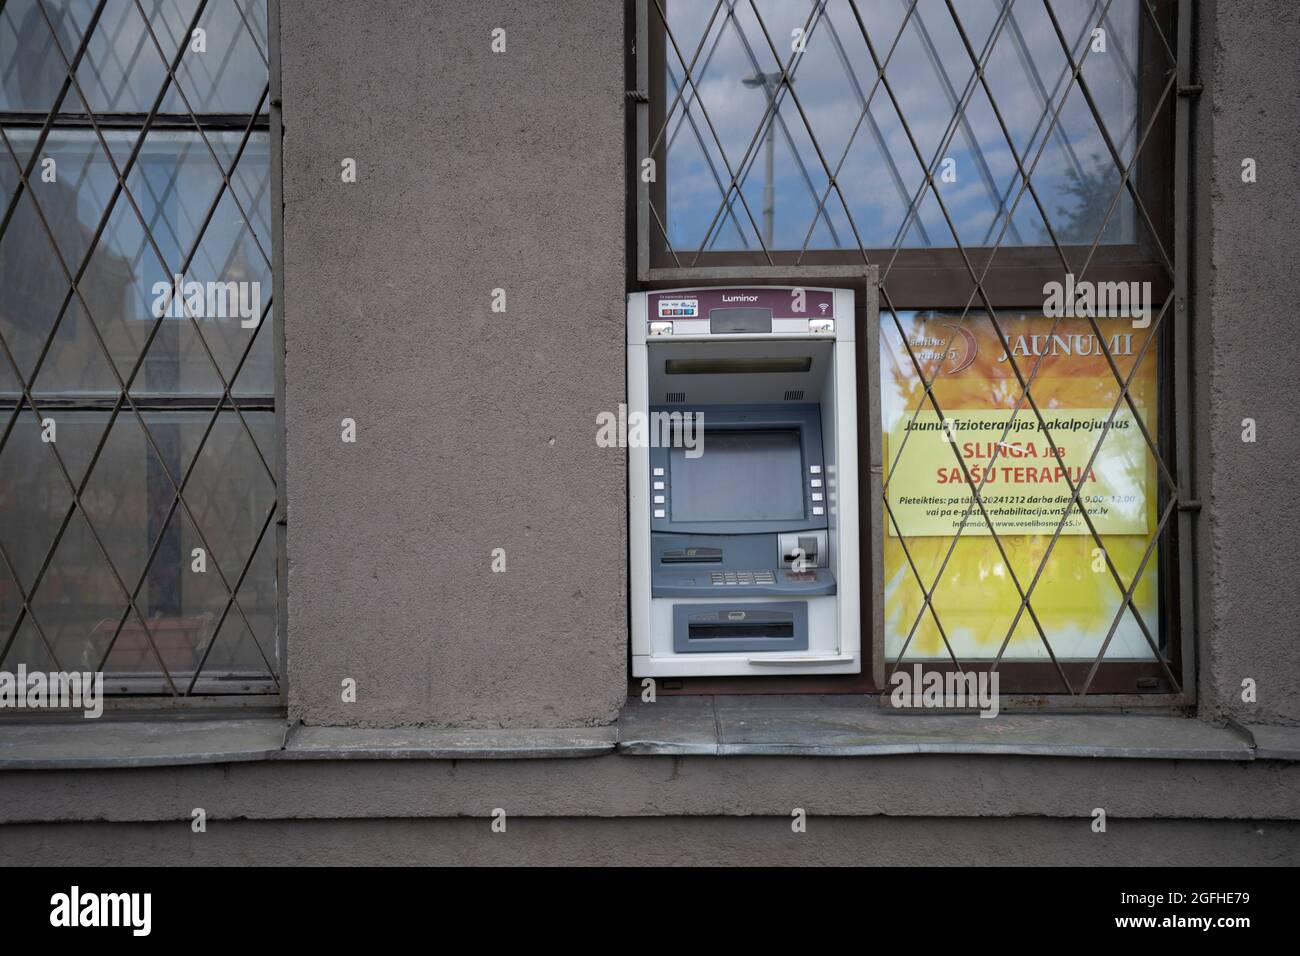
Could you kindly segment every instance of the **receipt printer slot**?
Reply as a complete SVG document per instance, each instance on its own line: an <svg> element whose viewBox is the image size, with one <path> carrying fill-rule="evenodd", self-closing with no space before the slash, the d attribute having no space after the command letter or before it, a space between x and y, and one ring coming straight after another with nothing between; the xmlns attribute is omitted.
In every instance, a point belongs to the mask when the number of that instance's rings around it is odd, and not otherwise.
<svg viewBox="0 0 1300 956"><path fill-rule="evenodd" d="M706 547L692 547L663 550L661 558L663 564L721 563L723 559L722 549Z"/></svg>

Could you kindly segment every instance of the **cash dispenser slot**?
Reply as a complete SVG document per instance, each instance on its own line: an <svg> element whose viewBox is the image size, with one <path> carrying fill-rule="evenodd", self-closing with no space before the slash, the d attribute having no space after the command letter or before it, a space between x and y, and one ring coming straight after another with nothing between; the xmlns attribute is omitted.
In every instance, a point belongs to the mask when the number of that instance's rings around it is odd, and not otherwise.
<svg viewBox="0 0 1300 956"><path fill-rule="evenodd" d="M770 603L687 604L674 606L674 645L677 653L716 653L720 651L785 651L808 650L807 605L802 602Z"/></svg>

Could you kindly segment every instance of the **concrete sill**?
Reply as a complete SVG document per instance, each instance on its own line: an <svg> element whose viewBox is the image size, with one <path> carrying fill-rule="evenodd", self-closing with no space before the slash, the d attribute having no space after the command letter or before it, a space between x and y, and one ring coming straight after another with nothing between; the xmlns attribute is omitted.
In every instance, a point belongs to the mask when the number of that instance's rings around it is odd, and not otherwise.
<svg viewBox="0 0 1300 956"><path fill-rule="evenodd" d="M207 764L272 760L447 759L552 759L596 756L613 752L617 743L615 727L567 729L493 730L378 729L292 726L283 719L247 719L240 720L92 721L0 722L0 769L82 769Z"/></svg>
<svg viewBox="0 0 1300 956"><path fill-rule="evenodd" d="M501 729L485 730L375 729L301 726L294 728L283 751L276 755L278 759L297 760L370 759L549 759L592 757L614 752L616 744L616 729L612 727L566 729Z"/></svg>
<svg viewBox="0 0 1300 956"><path fill-rule="evenodd" d="M714 756L758 755L867 757L906 754L989 754L1067 757L1218 760L1300 760L1300 727L1244 727L1242 732L1179 716L1059 714L1003 714L993 717L888 712L866 698L775 696L685 697L662 698L654 705L630 700L619 716L619 752L632 755Z"/></svg>
<svg viewBox="0 0 1300 956"><path fill-rule="evenodd" d="M664 698L654 704L629 701L615 726L598 728L493 730L377 729L291 726L283 719L172 720L0 722L0 770L124 768L264 761L573 759L618 753L629 756L755 756L873 757L906 754L970 754L1225 761L1300 760L1300 728L1252 726L1232 730L1185 717L1129 715L1005 714L989 720L973 715L938 715L886 712L864 699L844 697L764 697Z"/></svg>
<svg viewBox="0 0 1300 956"><path fill-rule="evenodd" d="M0 722L0 769L65 769L116 768L240 762L268 759L283 748L288 726L284 720L251 718L223 720L34 720L26 723Z"/></svg>

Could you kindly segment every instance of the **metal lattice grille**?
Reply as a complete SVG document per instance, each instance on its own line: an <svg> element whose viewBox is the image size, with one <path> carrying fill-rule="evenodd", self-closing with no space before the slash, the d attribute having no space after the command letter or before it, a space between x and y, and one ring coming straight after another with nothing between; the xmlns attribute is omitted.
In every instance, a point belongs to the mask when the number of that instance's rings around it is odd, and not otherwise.
<svg viewBox="0 0 1300 956"><path fill-rule="evenodd" d="M0 440L0 669L103 670L108 692L182 697L279 692L282 661L277 641L275 356L272 307L268 19L264 0L0 0L0 385L4 423Z"/></svg>
<svg viewBox="0 0 1300 956"><path fill-rule="evenodd" d="M1190 654L1162 628L1178 608L1176 515L1193 507L1180 491L1186 441L1172 442L1174 378L1184 381L1184 266L1171 240L1174 203L1185 194L1187 5L1148 0L890 0L815 0L803 4L724 0L709 5L645 0L638 41L643 83L638 174L654 163L639 185L639 275L644 282L689 281L691 270L747 265L794 277L806 266L855 262L879 267L882 335L882 384L899 411L884 463L886 550L898 555L897 574L885 580L889 670L919 656L953 668L1013 669L1025 661L1021 691L1074 694L1144 690L1189 693ZM953 357L978 334L992 343L989 401L1005 422L987 454L950 440L944 453L970 499L950 535L926 538L897 508L898 483L917 452L908 423L945 422L957 392ZM990 488L1025 422L1055 450L1068 438L1056 397L1071 389L1103 421L1076 477L1064 468L1065 498L1052 508L1049 532L1017 533ZM1120 276L1151 281L1150 324L1103 328L1096 316L1043 318L1041 280L1110 281ZM1148 509L1141 532L1087 499L1084 477L1121 465L1143 489ZM1050 350L1084 344L1097 375L1090 394L1061 379ZM1051 590L1105 617L1087 632L1046 607ZM989 607L982 643L944 623L983 599ZM916 265L933 266L933 302L916 278ZM1014 275L1019 266L1033 269L1029 286ZM1131 428L1120 454L1119 428Z"/></svg>

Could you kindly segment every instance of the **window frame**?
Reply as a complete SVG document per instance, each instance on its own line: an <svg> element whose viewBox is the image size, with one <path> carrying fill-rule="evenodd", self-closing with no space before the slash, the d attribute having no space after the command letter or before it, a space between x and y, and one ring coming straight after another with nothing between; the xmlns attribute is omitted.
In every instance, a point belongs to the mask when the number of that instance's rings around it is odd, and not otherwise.
<svg viewBox="0 0 1300 956"><path fill-rule="evenodd" d="M1191 0L1139 0L1151 13L1139 12L1138 130L1151 129L1134 168L1134 185L1173 267L1171 276L1143 223L1134 244L1096 245L1089 269L1104 269L1108 281L1150 282L1155 304L1170 300L1159 341L1153 344L1159 391L1155 440L1178 484L1176 506L1152 556L1159 573L1159 613L1152 623L1177 686L1170 685L1159 662L1103 661L1087 695L1065 693L1051 661L999 663L1005 706L1041 709L1129 707L1186 709L1196 702L1192 522L1200 506L1192 490L1189 296L1190 108L1199 87L1192 84L1193 12ZM670 0L629 0L629 101L634 104L629 129L629 230L635 241L628 284L640 290L720 283L848 285L857 289L860 315L871 288L872 264L892 261L885 283L891 311L963 309L983 314L964 253L977 273L982 272L990 247L814 250L707 251L675 259L665 243L667 178L666 138L650 153L651 138L664 126L666 105L658 92L665 89L667 44L662 16ZM863 672L857 676L698 678L660 683L663 694L870 693L888 692L882 630L871 602L880 600L879 569L863 561L863 630L871 620L873 633L863 635ZM980 286L994 310L1041 310L1044 284L1065 274L1056 247L1048 246L1000 246ZM859 421L875 423L859 444L863 476L872 466L867 448L879 445L879 418L870 416L878 397L879 322L859 325L858 368L873 372L859 376ZM880 525L865 526L879 502L861 508L863 553L879 554ZM1068 263L1081 263L1092 247L1061 244ZM655 160L655 182L642 181L639 163L648 156ZM1061 663L1076 688L1076 670L1088 671L1092 661ZM1157 508L1165 507L1173 491L1158 481ZM956 670L950 660L925 661L926 670ZM1158 114L1151 112L1167 83L1174 84ZM988 670L989 663L961 661L967 671ZM1173 47L1174 63L1170 68L1166 42ZM637 682L629 681L629 693L641 693Z"/></svg>
<svg viewBox="0 0 1300 956"><path fill-rule="evenodd" d="M95 149L100 150L99 132L126 130L142 138L153 132L240 133L239 152L245 151L254 136L266 136L270 235L262 241L269 241L271 297L263 309L275 311L271 325L272 389L238 394L232 378L229 398L214 392L155 394L132 389L129 405L113 392L99 394L53 393L35 396L40 408L69 412L109 412L107 428L122 415L132 421L135 414L182 411L271 413L275 446L266 457L275 477L275 504L259 548L267 547L264 537L274 536L275 587L272 674L242 677L204 668L187 693L187 680L176 678L174 693L163 675L120 676L104 673L104 714L217 709L245 714L282 713L287 705L287 646L285 620L287 589L284 390L284 351L282 265L283 185L281 151L279 0L266 0L268 80L256 113L186 112L88 111L74 84L68 83L60 107L75 103L81 110L0 110L0 128L38 131L37 150L51 134L68 130L92 132ZM27 393L16 398L0 395L0 415L14 423L26 412L38 413ZM85 42L63 52L75 65L84 65ZM195 7L190 29L199 23L212 0L204 0ZM150 146L141 141L132 171L139 169ZM98 18L109 0L99 0L91 19L99 30ZM228 569L232 589L239 590L239 568ZM175 89L176 81L169 68L166 89ZM24 608L31 595L19 595L19 606ZM57 718L64 712L49 710L48 717ZM148 40L147 55L157 55ZM182 56L190 55L188 39ZM2 148L4 162L13 161ZM130 203L123 195L114 203Z"/></svg>

